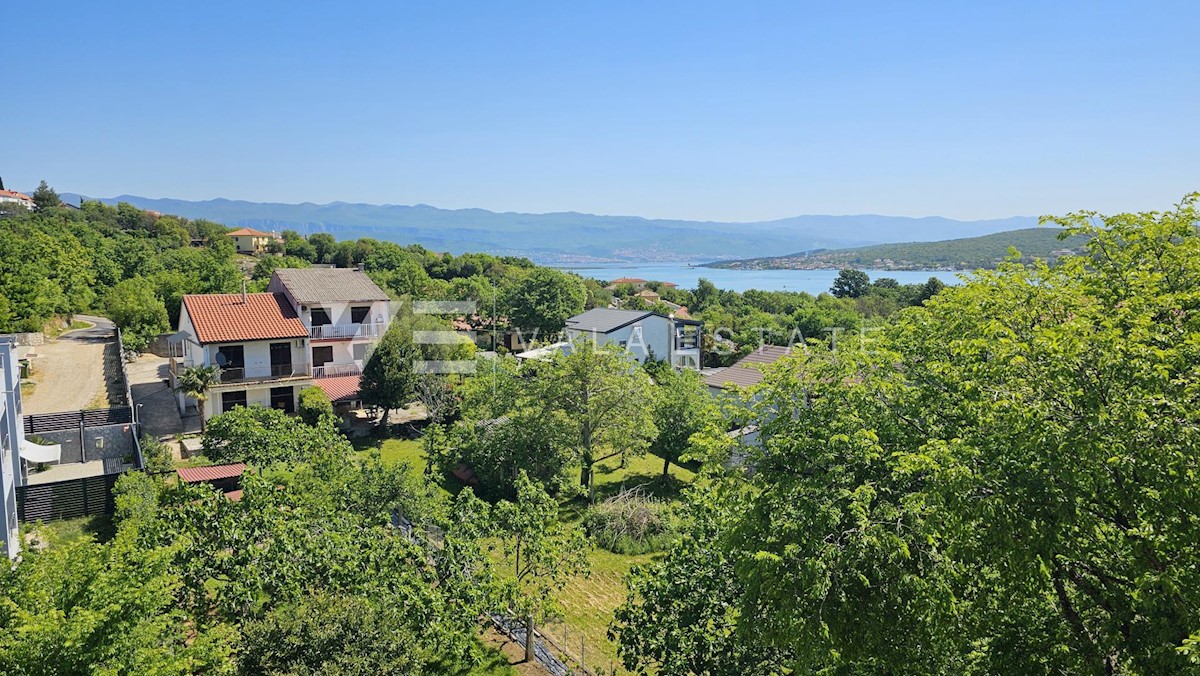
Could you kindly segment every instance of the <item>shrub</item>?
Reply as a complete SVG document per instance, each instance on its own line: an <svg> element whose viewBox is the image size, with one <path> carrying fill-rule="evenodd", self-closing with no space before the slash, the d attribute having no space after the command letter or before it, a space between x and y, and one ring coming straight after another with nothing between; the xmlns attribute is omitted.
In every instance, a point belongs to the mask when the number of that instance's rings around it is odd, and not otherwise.
<svg viewBox="0 0 1200 676"><path fill-rule="evenodd" d="M642 487L638 486L624 491L590 508L585 518L585 528L596 544L614 553L631 555L663 550L669 546L674 536L674 532L667 506L647 494Z"/></svg>
<svg viewBox="0 0 1200 676"><path fill-rule="evenodd" d="M172 454L167 446L150 435L143 435L140 440L144 465L143 469L147 472L153 474L169 472L173 469L174 465Z"/></svg>
<svg viewBox="0 0 1200 676"><path fill-rule="evenodd" d="M316 426L324 415L334 415L333 406L326 393L320 387L309 387L302 390L299 395L298 408L298 414L305 423Z"/></svg>

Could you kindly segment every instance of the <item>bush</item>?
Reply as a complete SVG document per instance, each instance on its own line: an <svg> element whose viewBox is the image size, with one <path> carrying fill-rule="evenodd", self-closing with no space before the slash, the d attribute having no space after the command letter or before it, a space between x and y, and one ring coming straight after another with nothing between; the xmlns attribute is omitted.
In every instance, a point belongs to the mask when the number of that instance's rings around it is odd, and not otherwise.
<svg viewBox="0 0 1200 676"><path fill-rule="evenodd" d="M298 414L305 423L316 426L324 415L332 416L334 412L332 404L325 392L320 387L309 387L302 390L299 395L298 408Z"/></svg>
<svg viewBox="0 0 1200 676"><path fill-rule="evenodd" d="M140 440L144 465L143 469L147 472L153 474L170 472L174 467L173 457L169 448L157 439L148 435L143 435Z"/></svg>
<svg viewBox="0 0 1200 676"><path fill-rule="evenodd" d="M634 555L667 549L674 537L674 531L666 504L650 496L639 486L622 492L590 508L586 514L584 522L587 532L599 546L618 554Z"/></svg>

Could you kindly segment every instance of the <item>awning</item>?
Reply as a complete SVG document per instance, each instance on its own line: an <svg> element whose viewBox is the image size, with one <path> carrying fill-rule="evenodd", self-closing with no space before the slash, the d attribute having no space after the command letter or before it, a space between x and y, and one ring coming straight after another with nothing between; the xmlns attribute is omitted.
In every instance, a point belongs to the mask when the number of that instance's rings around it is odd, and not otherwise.
<svg viewBox="0 0 1200 676"><path fill-rule="evenodd" d="M331 402L336 403L352 401L358 399L362 376L354 375L314 379L314 384L325 392Z"/></svg>
<svg viewBox="0 0 1200 676"><path fill-rule="evenodd" d="M42 463L51 462L59 462L61 455L61 444L56 444L44 445L36 443L27 439L23 439L21 443L20 452L20 457L28 462Z"/></svg>

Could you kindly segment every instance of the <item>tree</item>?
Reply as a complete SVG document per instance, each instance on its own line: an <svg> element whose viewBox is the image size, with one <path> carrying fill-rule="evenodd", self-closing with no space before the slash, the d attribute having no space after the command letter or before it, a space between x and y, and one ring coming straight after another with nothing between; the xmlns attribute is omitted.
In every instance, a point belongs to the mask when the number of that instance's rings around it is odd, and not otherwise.
<svg viewBox="0 0 1200 676"><path fill-rule="evenodd" d="M503 501L497 504L493 512L496 534L501 540L506 563L512 566L512 575L508 596L512 612L526 619L526 661L533 660L535 627L547 615L557 608L556 596L570 579L587 571L589 542L581 531L559 519L558 505L540 485L530 480L523 471L516 478L516 502Z"/></svg>
<svg viewBox="0 0 1200 676"><path fill-rule="evenodd" d="M840 271L830 290L833 295L839 298L858 298L866 294L870 288L870 279L866 273L855 269L846 268Z"/></svg>
<svg viewBox="0 0 1200 676"><path fill-rule="evenodd" d="M333 405L325 391L318 387L306 387L300 391L298 398L298 415L307 425L314 426L320 424L322 419L328 416L332 417L334 413Z"/></svg>
<svg viewBox="0 0 1200 676"><path fill-rule="evenodd" d="M364 367L361 379L360 393L363 403L381 411L379 424L385 424L392 410L402 408L413 400L416 392L417 378L413 365L421 358L411 341L411 333L404 322L394 320L392 325L371 354Z"/></svg>
<svg viewBox="0 0 1200 676"><path fill-rule="evenodd" d="M332 417L321 418L314 427L280 410L255 405L247 407L237 407L213 418L202 437L205 456L217 463L243 462L259 467L266 467L278 463L308 462L321 453L333 451L344 455L348 452L347 441L334 429Z"/></svg>
<svg viewBox="0 0 1200 676"><path fill-rule="evenodd" d="M220 383L220 368L214 364L210 366L196 366L185 368L178 374L175 391L183 394L187 397L197 400L201 419L201 431L204 432L206 423L205 406L211 388Z"/></svg>
<svg viewBox="0 0 1200 676"><path fill-rule="evenodd" d="M698 282L697 288L694 293L694 311L701 312L721 302L720 301L720 292L714 284L708 279L701 278Z"/></svg>
<svg viewBox="0 0 1200 676"><path fill-rule="evenodd" d="M337 243L335 238L330 233L314 233L308 237L308 242L313 246L316 257L314 262L321 263L332 263L331 258Z"/></svg>
<svg viewBox="0 0 1200 676"><path fill-rule="evenodd" d="M149 280L142 277L135 277L120 282L104 295L104 306L109 318L123 330L148 336L169 329L167 309L155 292L154 284Z"/></svg>
<svg viewBox="0 0 1200 676"><path fill-rule="evenodd" d="M611 456L624 453L635 455L644 452L657 433L653 420L653 385L645 371L638 366L629 353L615 345L598 346L590 340L582 339L573 343L569 354L556 353L551 362L534 364L534 387L538 388L537 395L545 404L562 413L571 424L572 444L581 467L580 484L584 487L592 486L592 469L600 449L608 450Z"/></svg>
<svg viewBox="0 0 1200 676"><path fill-rule="evenodd" d="M1200 488L1189 474L1200 458L1193 393L1200 389L1200 305L1200 219L1193 194L1171 211L1106 217L1088 211L1051 220L1088 239L1086 255L1061 258L1056 265L1008 263L941 292L862 344L852 336L834 352L813 349L771 367L755 407L763 443L752 455L754 477L717 480L713 495L744 491L713 545L737 573L736 616L755 620L738 623L733 634L745 649L788 649L796 672L1047 673L1178 673L1186 670L1200 618L1200 523L1178 516L1200 511Z"/></svg>
<svg viewBox="0 0 1200 676"><path fill-rule="evenodd" d="M508 297L509 317L514 325L524 330L536 330L543 335L553 334L562 330L568 318L582 312L586 299L586 292L582 281L579 277L547 268L536 268L515 285Z"/></svg>
<svg viewBox="0 0 1200 676"><path fill-rule="evenodd" d="M62 203L57 192L50 187L45 180L42 180L32 196L36 209L43 210L61 206Z"/></svg>
<svg viewBox="0 0 1200 676"><path fill-rule="evenodd" d="M667 479L671 462L677 462L682 454L688 450L692 436L705 430L720 429L723 421L719 407L708 391L706 384L698 372L686 369L677 371L668 367L659 369L653 376L657 385L653 401L653 413L654 425L658 432L653 448L664 459L662 475L663 481Z"/></svg>

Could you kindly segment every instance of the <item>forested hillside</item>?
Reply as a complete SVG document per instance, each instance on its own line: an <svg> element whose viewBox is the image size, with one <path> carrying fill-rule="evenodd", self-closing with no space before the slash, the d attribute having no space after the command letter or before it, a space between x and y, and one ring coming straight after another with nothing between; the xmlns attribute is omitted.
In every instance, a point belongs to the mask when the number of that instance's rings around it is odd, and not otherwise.
<svg viewBox="0 0 1200 676"><path fill-rule="evenodd" d="M1060 228L1040 227L1017 230L974 237L931 242L917 242L875 245L849 249L804 252L782 256L718 262L707 267L735 269L822 269L852 267L886 270L960 270L993 269L1010 256L1010 249L1017 249L1022 263L1040 259L1052 262L1063 255L1081 252L1087 238L1080 235L1063 237Z"/></svg>

